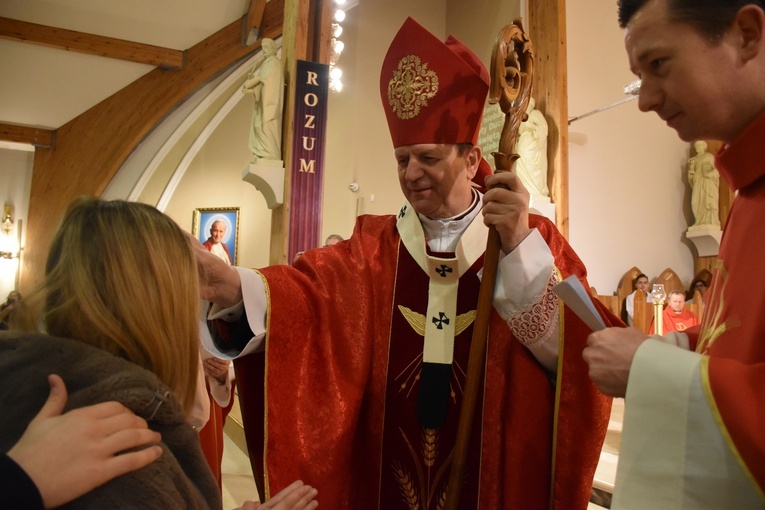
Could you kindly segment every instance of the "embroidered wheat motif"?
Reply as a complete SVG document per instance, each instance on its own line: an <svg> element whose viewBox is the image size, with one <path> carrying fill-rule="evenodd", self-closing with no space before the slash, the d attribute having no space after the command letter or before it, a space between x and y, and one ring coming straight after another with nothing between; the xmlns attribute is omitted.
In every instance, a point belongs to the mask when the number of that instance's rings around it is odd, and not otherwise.
<svg viewBox="0 0 765 510"><path fill-rule="evenodd" d="M423 452L424 462L427 467L433 467L438 452L437 443L437 433L436 429L426 428L423 434Z"/></svg>
<svg viewBox="0 0 765 510"><path fill-rule="evenodd" d="M394 472L403 496L410 510L419 510L419 500L411 478L407 472L398 464L393 466Z"/></svg>
<svg viewBox="0 0 765 510"><path fill-rule="evenodd" d="M443 510L445 509L446 495L447 491L444 489L439 498L437 503L436 510Z"/></svg>

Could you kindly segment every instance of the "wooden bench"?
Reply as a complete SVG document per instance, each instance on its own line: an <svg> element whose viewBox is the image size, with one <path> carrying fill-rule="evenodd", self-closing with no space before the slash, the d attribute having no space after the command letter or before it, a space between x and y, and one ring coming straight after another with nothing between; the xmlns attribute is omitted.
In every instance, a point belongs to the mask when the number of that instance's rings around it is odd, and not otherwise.
<svg viewBox="0 0 765 510"><path fill-rule="evenodd" d="M599 295L594 287L590 289L592 295L602 302L608 309L627 323L627 316L625 302L626 298L634 291L633 283L642 271L634 266L625 272L621 279L614 295ZM634 301L633 314L633 325L648 335L654 316L652 301L646 302L646 295L643 291L637 290ZM671 268L667 268L655 279L654 284L662 284L667 295L674 290L684 292L685 290L679 277ZM694 294L693 302L687 301L685 307L701 318L704 308L700 294L697 290ZM701 274L696 276L706 276Z"/></svg>
<svg viewBox="0 0 765 510"><path fill-rule="evenodd" d="M618 296L614 295L601 295L597 294L597 290L593 287L590 288L591 295L597 299L610 311L617 317L620 317L621 304Z"/></svg>
<svg viewBox="0 0 765 510"><path fill-rule="evenodd" d="M632 293L633 289L633 282L641 272L638 268L633 267L624 274L621 279L615 293L611 295L600 295L594 287L590 288L591 295L597 299L616 316L620 318L626 325L627 317L625 305L625 300L628 295Z"/></svg>

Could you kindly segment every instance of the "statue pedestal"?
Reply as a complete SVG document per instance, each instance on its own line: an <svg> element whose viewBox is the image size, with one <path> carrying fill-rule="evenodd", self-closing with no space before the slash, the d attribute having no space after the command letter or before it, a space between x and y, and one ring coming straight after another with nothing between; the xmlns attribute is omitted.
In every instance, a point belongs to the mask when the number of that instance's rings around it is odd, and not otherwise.
<svg viewBox="0 0 765 510"><path fill-rule="evenodd" d="M717 256L719 252L720 243L722 232L719 226L704 225L698 226L691 226L686 233L686 237L695 245L699 257Z"/></svg>
<svg viewBox="0 0 765 510"><path fill-rule="evenodd" d="M284 170L284 163L280 160L273 160L259 159L244 169L242 176L243 180L252 184L263 194L267 203L268 209L274 209L283 203L284 199L284 183L285 179Z"/></svg>
<svg viewBox="0 0 765 510"><path fill-rule="evenodd" d="M554 223L556 222L556 213L555 204L551 203L550 197L532 195L530 198L529 209L531 213L535 213L544 216L549 219Z"/></svg>

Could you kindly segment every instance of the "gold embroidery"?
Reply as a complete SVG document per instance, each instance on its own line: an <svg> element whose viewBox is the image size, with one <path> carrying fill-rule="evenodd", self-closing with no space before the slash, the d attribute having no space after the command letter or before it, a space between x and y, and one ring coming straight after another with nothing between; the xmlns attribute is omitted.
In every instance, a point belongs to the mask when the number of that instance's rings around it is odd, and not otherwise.
<svg viewBox="0 0 765 510"><path fill-rule="evenodd" d="M400 311L414 331L421 336L425 336L425 316L414 311L408 308L401 305L397 305Z"/></svg>
<svg viewBox="0 0 765 510"><path fill-rule="evenodd" d="M394 379L397 381L406 375L406 377L400 386L399 391L406 390L408 385L410 390L407 394L407 398L409 397L413 388L420 377L420 366L422 357L421 353L407 365ZM409 381L413 378L412 384L409 387Z"/></svg>
<svg viewBox="0 0 765 510"><path fill-rule="evenodd" d="M399 392L407 390L407 398L410 396L416 382L420 380L422 353L415 358L395 377L396 382L403 377L404 379L399 388ZM425 336L425 316L414 311L404 306L398 305L400 311L414 331L421 336ZM464 390L461 383L460 377L464 380L466 374L455 360L452 364L453 377L450 386L450 395L456 402L456 394L454 387L455 381L460 394L463 394ZM457 316L455 328L455 337L461 333L471 325L475 319L476 311L472 310Z"/></svg>
<svg viewBox="0 0 765 510"><path fill-rule="evenodd" d="M393 468L395 475L397 479L404 498L410 510L417 510L420 508L416 490L415 490L410 476L400 465L396 464Z"/></svg>
<svg viewBox="0 0 765 510"><path fill-rule="evenodd" d="M433 467L438 452L437 443L437 429L425 428L423 435L423 448L424 462L427 467Z"/></svg>
<svg viewBox="0 0 765 510"><path fill-rule="evenodd" d="M475 309L465 313L457 316L455 328L455 337L461 333L471 325L475 319L476 313Z"/></svg>
<svg viewBox="0 0 765 510"><path fill-rule="evenodd" d="M416 384L420 379L421 371L422 353L411 361L393 380L399 381L404 378L399 387L399 392L407 391L406 397L409 398ZM450 383L450 396L455 403L456 401L456 392L454 388L455 384L460 395L464 394L464 389L462 383L466 377L466 373L461 367L458 362L453 361L452 366L452 377Z"/></svg>
<svg viewBox="0 0 765 510"><path fill-rule="evenodd" d="M407 461L407 466L398 460L391 465L393 475L401 491L401 496L409 510L444 509L447 488L446 481L454 453L453 449L445 459L439 460L441 454L438 429L422 428L421 451L416 451L403 429L399 427L399 431L411 457L411 463ZM422 358L420 353L394 378L400 382L399 392L406 392L408 398L420 377ZM425 336L425 315L416 312L402 305L398 305L399 310L410 326L420 336ZM464 391L462 385L466 375L455 359L452 364L452 374L450 386L451 398L456 402L455 384L460 394ZM476 310L471 310L456 317L455 336L465 331L475 320Z"/></svg>
<svg viewBox="0 0 765 510"><path fill-rule="evenodd" d="M439 498L436 508L436 510L442 510L446 508L445 504L446 500L446 495L447 491L445 488L444 490Z"/></svg>
<svg viewBox="0 0 765 510"><path fill-rule="evenodd" d="M710 299L710 303L714 302L718 306L713 310L709 309L705 311L702 321L701 331L696 351L700 353L706 353L716 340L720 338L724 333L730 329L740 325L740 320L735 317L731 317L723 322L722 318L724 303L724 292L727 282L727 271L722 261L718 259L715 263L713 269L713 278L711 288L712 295Z"/></svg>
<svg viewBox="0 0 765 510"><path fill-rule="evenodd" d="M454 452L452 451L435 473L432 473L438 451L438 429L423 429L422 444L422 460L415 450L404 431L399 428L402 438L410 453L416 475L415 480L399 461L393 463L393 473L397 480L404 500L411 510L420 508L421 503L426 510L435 504L437 510L443 509L447 488L445 482ZM441 491L437 493L439 486L443 483Z"/></svg>
<svg viewBox="0 0 765 510"><path fill-rule="evenodd" d="M414 311L402 305L397 305L400 311L414 331L421 336L425 336L425 316ZM462 333L466 329L470 326L475 319L476 311L472 310L457 316L455 327L455 337Z"/></svg>
<svg viewBox="0 0 765 510"><path fill-rule="evenodd" d="M405 120L416 117L420 112L420 108L428 106L427 99L434 98L438 90L438 77L434 71L428 69L428 63L421 63L419 56L409 55L401 59L393 76L388 85L388 101L398 118Z"/></svg>

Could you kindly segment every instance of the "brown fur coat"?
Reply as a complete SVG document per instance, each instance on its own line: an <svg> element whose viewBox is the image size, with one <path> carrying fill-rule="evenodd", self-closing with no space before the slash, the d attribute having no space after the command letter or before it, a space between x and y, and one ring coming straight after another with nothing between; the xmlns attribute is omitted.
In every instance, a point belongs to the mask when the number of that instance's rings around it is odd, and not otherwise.
<svg viewBox="0 0 765 510"><path fill-rule="evenodd" d="M0 333L0 451L6 451L19 439L29 422L39 411L49 394L47 375L53 373L60 375L66 384L69 395L67 410L110 400L118 401L149 422L150 428L161 433L163 454L157 461L137 471L118 477L70 503L66 508L123 508L160 509L180 508L197 509L222 508L219 490L203 456L197 434L185 421L184 411L169 389L153 374L125 360L80 342L38 334Z"/></svg>

